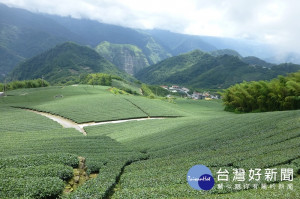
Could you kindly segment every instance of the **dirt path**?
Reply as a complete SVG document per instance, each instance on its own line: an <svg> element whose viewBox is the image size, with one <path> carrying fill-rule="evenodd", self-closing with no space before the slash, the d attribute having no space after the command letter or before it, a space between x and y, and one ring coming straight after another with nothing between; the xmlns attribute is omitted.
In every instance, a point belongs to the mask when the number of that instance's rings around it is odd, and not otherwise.
<svg viewBox="0 0 300 199"><path fill-rule="evenodd" d="M55 121L65 128L74 128L85 135L87 135L87 134L84 129L84 127L100 125L109 124L113 124L126 122L135 121L140 121L154 119L164 119L164 117L158 117L152 118L148 117L146 118L128 119L111 121L103 122L95 122L85 123L79 124L72 121L68 119L55 115L53 115L49 113L42 112L26 109L28 111L33 112L40 115L44 116Z"/></svg>

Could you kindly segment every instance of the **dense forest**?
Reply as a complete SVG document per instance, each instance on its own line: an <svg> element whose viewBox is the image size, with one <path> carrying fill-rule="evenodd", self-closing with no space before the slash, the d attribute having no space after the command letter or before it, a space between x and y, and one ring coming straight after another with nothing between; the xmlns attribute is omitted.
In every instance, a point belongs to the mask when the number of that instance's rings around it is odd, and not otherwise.
<svg viewBox="0 0 300 199"><path fill-rule="evenodd" d="M274 111L285 110L300 109L300 71L290 74L286 76L280 76L270 81L257 81L245 82L238 84L232 86L225 90L223 94L223 99L225 106L225 110L239 112L255 112Z"/></svg>

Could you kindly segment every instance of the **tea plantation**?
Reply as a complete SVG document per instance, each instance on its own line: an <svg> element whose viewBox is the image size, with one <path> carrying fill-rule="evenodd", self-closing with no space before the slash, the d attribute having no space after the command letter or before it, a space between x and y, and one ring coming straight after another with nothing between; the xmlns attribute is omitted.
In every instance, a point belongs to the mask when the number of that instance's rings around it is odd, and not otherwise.
<svg viewBox="0 0 300 199"><path fill-rule="evenodd" d="M0 198L162 198L300 198L300 111L289 111L239 114L224 112L221 101L197 101L177 98L173 103L157 99L149 99L141 96L123 95L115 95L109 91L109 87L80 85L78 86L54 87L15 90L9 92L7 97L0 97ZM106 121L132 118L165 117L164 119L138 121L85 127L87 137L74 129L64 128L57 123L45 117L23 109L23 108L47 112L64 117L79 123ZM216 183L211 191L196 191L187 184L187 171L196 164L203 164L211 169ZM73 169L79 166L78 156L86 158L87 173L100 173L97 177L88 181L71 193L62 193L73 173ZM261 181L249 181L247 174L245 181L237 183L234 179L233 170L240 167L247 171L257 168L261 169ZM272 168L278 170L277 179L270 181L264 178L265 170ZM280 170L287 168L292 169L292 181L280 179ZM229 182L219 182L217 176L220 169L229 171ZM242 188L236 188L236 184L241 184ZM257 183L257 188L252 187Z"/></svg>

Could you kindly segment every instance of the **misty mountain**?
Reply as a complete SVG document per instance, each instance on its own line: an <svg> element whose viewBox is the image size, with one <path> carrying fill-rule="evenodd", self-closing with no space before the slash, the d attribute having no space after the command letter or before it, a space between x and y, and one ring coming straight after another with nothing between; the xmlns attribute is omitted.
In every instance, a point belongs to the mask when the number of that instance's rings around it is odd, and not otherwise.
<svg viewBox="0 0 300 199"><path fill-rule="evenodd" d="M14 80L37 79L42 77L51 83L65 83L78 79L82 74L95 73L106 73L119 76L128 79L132 79L128 74L120 70L114 65L101 56L93 49L70 42L66 42L51 49L32 58L17 66L13 71L10 77L13 81Z"/></svg>
<svg viewBox="0 0 300 199"><path fill-rule="evenodd" d="M0 55L1 59L0 64L0 73L3 75L8 74L18 63L26 58L29 58L55 46L55 45L63 42L69 40L77 40L77 37L67 29L63 27L54 21L48 18L41 15L35 14L25 10L16 8L10 8L0 3Z"/></svg>
<svg viewBox="0 0 300 199"><path fill-rule="evenodd" d="M129 44L134 45L141 49L146 56L149 64L154 64L162 60L171 56L171 54L165 49L150 35L144 32L133 29L120 26L113 25L101 23L97 21L90 20L84 19L76 19L68 17L63 17L47 15L50 18L54 20L58 23L67 28L74 33L82 38L83 44L88 45L95 47L100 43L106 41L115 44Z"/></svg>
<svg viewBox="0 0 300 199"><path fill-rule="evenodd" d="M68 41L72 41L84 45L90 45L91 47L95 47L101 42L106 41L117 44L131 44L137 46L142 50L146 57L149 64L153 64L171 56L172 55L168 52L147 33L132 29L118 26L100 23L99 22L85 19L75 19L68 17L62 17L30 12L22 9L12 8L0 3L0 47L16 57L21 58L13 60L22 60L26 58L30 58L61 43ZM13 61L9 62L1 62L0 65L2 75L4 75L11 71L17 64Z"/></svg>
<svg viewBox="0 0 300 199"><path fill-rule="evenodd" d="M68 41L72 41L81 45L88 45L94 49L102 42L108 41L114 48L111 48L109 53L99 52L108 57L118 57L121 53L125 53L124 47L121 51L120 45L129 45L134 46L142 51L133 56L132 52L137 53L133 48L125 50L127 54L124 59L109 59L121 68L133 74L148 65L152 65L172 56L188 52L195 49L201 49L202 51L211 52L214 56L218 56L228 54L239 56L256 56L260 58L271 57L270 60L274 60L274 54L268 46L262 44L244 40L227 38L187 35L161 30L140 30L102 23L96 21L85 19L76 19L69 17L64 17L38 13L34 13L21 9L9 7L3 4L0 4L0 79L9 72L22 61L35 56L60 44ZM300 57L296 54L291 54L280 59L283 63L286 60L292 60L300 63ZM253 57L244 60L247 64L258 65L269 66ZM143 55L148 59L143 61ZM119 51L115 47L119 45ZM129 64L131 58L133 64ZM219 49L226 49L226 51Z"/></svg>
<svg viewBox="0 0 300 199"><path fill-rule="evenodd" d="M282 54L278 54L275 56L269 57L265 59L267 61L273 63L278 63L276 64L285 63L300 63L300 54L298 53L284 53Z"/></svg>
<svg viewBox="0 0 300 199"><path fill-rule="evenodd" d="M278 76L278 75L282 75L300 70L300 65L290 64L284 64L273 66L272 68L268 68L256 65L251 65L244 62L238 57L230 55L213 56L210 54L199 50L195 50L188 53L169 58L157 64L142 70L135 75L136 78L144 82L151 84L176 84L198 88L226 88L233 84L245 81L269 80Z"/></svg>
<svg viewBox="0 0 300 199"><path fill-rule="evenodd" d="M164 30L155 29L153 30L144 30L147 32L151 35L158 41L163 44L164 47L169 50L172 54L173 55L177 55L191 51L197 49L199 49L203 51L210 51L217 50L217 48L209 43L206 42L202 40L200 36L187 35L176 33Z"/></svg>

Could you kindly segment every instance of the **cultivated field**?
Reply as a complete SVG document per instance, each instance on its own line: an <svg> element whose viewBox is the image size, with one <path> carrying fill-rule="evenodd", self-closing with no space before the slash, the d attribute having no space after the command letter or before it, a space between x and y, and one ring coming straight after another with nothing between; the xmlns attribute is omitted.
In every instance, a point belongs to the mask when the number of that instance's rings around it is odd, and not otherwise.
<svg viewBox="0 0 300 199"><path fill-rule="evenodd" d="M124 95L115 95L108 91L109 87L91 86L78 86L56 87L17 90L9 92L7 97L0 98L0 198L24 197L29 198L47 198L61 196L65 198L196 198L200 196L207 198L300 198L300 111L291 111L239 114L224 112L220 101L196 101L176 98L175 103L155 99L151 100L143 97ZM247 190L234 188L236 182L232 181L224 184L224 189L218 189L217 185L211 190L206 192L193 190L186 181L188 169L197 164L203 164L211 169L216 180L217 173L220 168L230 171L235 168L243 168L247 171L252 168L277 168L278 172L282 168L293 168L293 181L280 182L280 172L276 181L269 182L265 180L258 181L258 190L251 187ZM106 121L131 118L158 117L168 117L158 120L134 121L130 122L86 127L87 137L74 129L64 129L57 123L40 115L15 107L27 108L47 112L65 117L78 123ZM72 168L78 168L78 156L86 157L87 173L100 173L97 177L88 181L70 194L62 193L67 182L72 176ZM292 182L293 190L287 188ZM285 187L279 190L278 185ZM229 178L233 178L231 171ZM263 188L264 183L268 188Z"/></svg>

